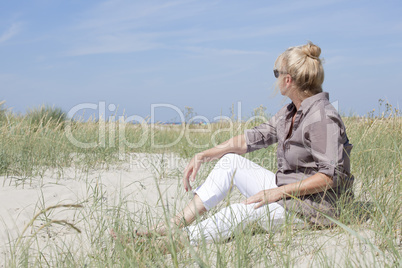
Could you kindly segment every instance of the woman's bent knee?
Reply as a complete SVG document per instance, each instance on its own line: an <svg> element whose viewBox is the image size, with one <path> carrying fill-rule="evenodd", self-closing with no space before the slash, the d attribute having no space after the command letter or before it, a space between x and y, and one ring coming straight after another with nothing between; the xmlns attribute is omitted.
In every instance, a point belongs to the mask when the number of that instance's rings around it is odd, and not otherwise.
<svg viewBox="0 0 402 268"><path fill-rule="evenodd" d="M228 153L221 157L222 158L218 161L217 166L224 169L234 168L237 166L238 162L242 157L240 155L233 153Z"/></svg>
<svg viewBox="0 0 402 268"><path fill-rule="evenodd" d="M233 153L230 153L223 155L220 160L230 161L236 158L241 157L237 154Z"/></svg>

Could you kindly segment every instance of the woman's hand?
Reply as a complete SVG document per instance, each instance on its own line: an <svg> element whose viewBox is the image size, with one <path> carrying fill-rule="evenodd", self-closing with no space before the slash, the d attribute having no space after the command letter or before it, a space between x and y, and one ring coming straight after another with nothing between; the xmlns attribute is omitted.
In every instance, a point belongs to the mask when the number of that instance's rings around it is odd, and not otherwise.
<svg viewBox="0 0 402 268"><path fill-rule="evenodd" d="M191 160L187 166L184 171L183 180L183 184L186 191L186 192L193 189L192 188L190 184L190 179L192 183L194 181L198 171L203 161L203 157L202 154L196 154Z"/></svg>
<svg viewBox="0 0 402 268"><path fill-rule="evenodd" d="M242 203L245 204L258 203L254 208L258 208L266 204L278 201L284 197L291 196L289 197L295 196L295 197L318 193L323 192L334 187L334 183L331 176L318 172L317 173L301 181L266 190L261 191L255 195L248 198Z"/></svg>
<svg viewBox="0 0 402 268"><path fill-rule="evenodd" d="M247 205L248 204L257 203L254 208L256 209L266 204L272 203L277 201L282 198L282 192L280 188L272 188L274 189L263 190L252 196L248 198L244 201L242 203Z"/></svg>
<svg viewBox="0 0 402 268"><path fill-rule="evenodd" d="M243 154L247 152L247 146L244 134L242 134L232 138L213 148L211 148L195 155L187 166L184 171L183 182L184 187L186 191L193 190L190 184L190 180L193 182L202 163L210 161L220 159L224 154L230 153Z"/></svg>

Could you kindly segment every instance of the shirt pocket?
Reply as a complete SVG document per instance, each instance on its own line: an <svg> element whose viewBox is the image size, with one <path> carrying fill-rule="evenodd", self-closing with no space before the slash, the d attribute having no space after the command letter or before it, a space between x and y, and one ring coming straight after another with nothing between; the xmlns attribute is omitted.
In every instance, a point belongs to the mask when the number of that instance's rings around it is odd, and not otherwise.
<svg viewBox="0 0 402 268"><path fill-rule="evenodd" d="M291 141L287 141L284 145L284 152L285 158L289 167L289 169L296 171L300 168L303 168L312 167L312 164L315 164L309 149L306 145L300 142L297 142L289 140Z"/></svg>

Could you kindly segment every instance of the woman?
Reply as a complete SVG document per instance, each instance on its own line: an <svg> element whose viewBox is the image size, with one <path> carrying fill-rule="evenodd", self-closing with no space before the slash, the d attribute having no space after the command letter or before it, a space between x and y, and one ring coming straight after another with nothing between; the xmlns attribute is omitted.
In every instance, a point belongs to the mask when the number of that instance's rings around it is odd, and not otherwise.
<svg viewBox="0 0 402 268"><path fill-rule="evenodd" d="M321 49L311 42L302 46L289 48L276 59L274 72L281 94L290 98L292 102L284 107L267 122L252 129L245 130L244 134L234 137L220 145L195 155L184 171L183 183L186 191L192 190L190 181L194 181L202 162L220 159L203 184L195 190L193 199L184 210L171 220L174 225L185 230L192 244L196 244L202 241L217 241L230 238L235 228L244 228L251 222L269 223L270 228L283 222L289 213L296 213L314 224L322 226L332 225L329 217L337 217L337 205L342 195L352 196L351 187L353 183L353 178L350 173L350 153L352 146L349 142L342 119L329 101L328 93L322 92L322 84L324 80L324 73L320 57ZM275 174L238 155L264 148L278 142L277 154L278 170ZM235 204L223 209L211 217L193 226L189 226L195 219L218 204L227 194L234 184L246 198L242 204ZM160 224L150 231L137 234L148 235L155 232L162 235L168 234L166 224Z"/></svg>

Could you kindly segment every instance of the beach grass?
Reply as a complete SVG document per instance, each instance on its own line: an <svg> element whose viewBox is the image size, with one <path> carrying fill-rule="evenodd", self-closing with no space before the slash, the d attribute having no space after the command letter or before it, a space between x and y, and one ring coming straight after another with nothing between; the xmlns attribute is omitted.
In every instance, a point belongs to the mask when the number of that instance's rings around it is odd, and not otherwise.
<svg viewBox="0 0 402 268"><path fill-rule="evenodd" d="M37 203L32 220L21 228L17 237L9 237L3 263L5 267L222 267L402 267L402 239L402 120L400 112L385 104L384 112L370 113L364 117L343 117L350 141L354 145L351 158L352 172L355 177L354 191L355 199L353 203L343 205L340 217L332 220L335 226L331 228L297 227L290 223L273 232L266 232L253 225L244 232L236 232L235 237L224 243L201 244L195 247L186 241L179 245L173 225L168 238L133 239L131 235L138 227L149 229L157 222L166 221L189 200L180 186L183 166L196 153L220 143L262 122L261 118L248 121L227 121L216 122L208 126L203 125L127 124L117 122L89 121L69 121L61 110L50 108L36 110L35 116L28 114L24 116L11 113L0 104L0 167L3 184L20 190L30 185L41 187L50 170L55 183L64 177L68 170L74 170L72 179L86 182L86 197L74 204L47 205L45 198ZM158 197L158 209L145 202L133 204L130 194L121 189L112 201L107 198L108 190L100 178L90 177L94 170L118 169L133 160L133 155L147 155L148 169L152 171L155 188L154 192ZM276 168L276 146L250 153L246 157L275 172ZM165 180L174 181L178 187L175 199L169 200L158 187ZM214 164L208 162L199 173L198 183L204 179ZM108 232L112 227L119 235L132 239L113 240ZM181 161L180 165L168 163L172 155ZM222 207L234 201L235 197L224 201ZM140 183L133 178L133 183Z"/></svg>

